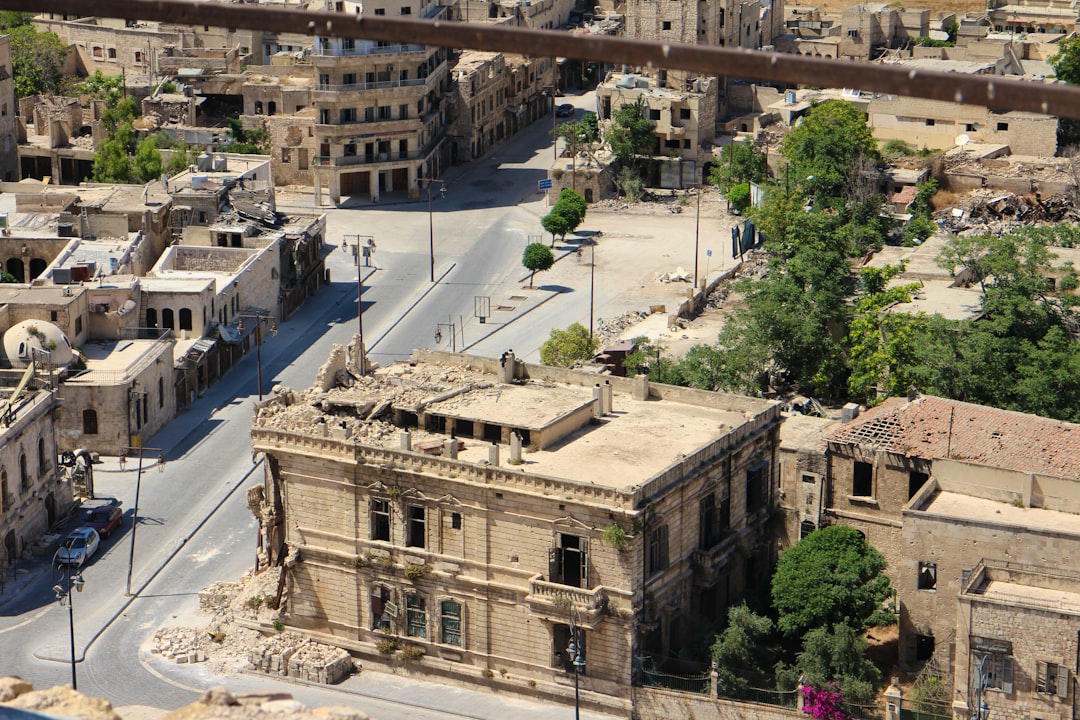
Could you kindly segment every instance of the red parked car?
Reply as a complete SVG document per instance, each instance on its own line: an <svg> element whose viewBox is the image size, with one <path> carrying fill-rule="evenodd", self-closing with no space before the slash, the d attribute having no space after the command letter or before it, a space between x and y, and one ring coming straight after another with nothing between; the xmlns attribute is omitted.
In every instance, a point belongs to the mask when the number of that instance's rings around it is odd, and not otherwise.
<svg viewBox="0 0 1080 720"><path fill-rule="evenodd" d="M119 505L109 505L94 508L90 511L83 526L95 529L102 538L106 538L116 529L121 525L123 517L123 511Z"/></svg>

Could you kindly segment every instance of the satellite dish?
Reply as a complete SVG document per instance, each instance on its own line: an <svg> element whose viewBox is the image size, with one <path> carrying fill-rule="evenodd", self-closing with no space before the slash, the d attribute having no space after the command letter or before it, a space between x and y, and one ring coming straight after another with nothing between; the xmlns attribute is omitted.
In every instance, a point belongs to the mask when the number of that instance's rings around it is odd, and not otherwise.
<svg viewBox="0 0 1080 720"><path fill-rule="evenodd" d="M971 142L971 138L968 134L964 133L957 136L955 140L955 144L962 147Z"/></svg>

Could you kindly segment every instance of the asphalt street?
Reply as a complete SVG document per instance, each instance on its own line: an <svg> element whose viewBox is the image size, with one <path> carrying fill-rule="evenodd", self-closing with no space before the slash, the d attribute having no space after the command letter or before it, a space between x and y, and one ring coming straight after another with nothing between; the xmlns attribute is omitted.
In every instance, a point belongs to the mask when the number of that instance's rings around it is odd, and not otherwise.
<svg viewBox="0 0 1080 720"><path fill-rule="evenodd" d="M286 689L308 705L348 704L379 718L535 718L569 715L570 710L368 672L333 689L281 684L255 675L213 676L202 666L178 666L143 658L140 650L156 628L196 609L198 591L217 580L234 580L254 563L256 524L245 504L245 490L259 479L262 467L254 466L248 438L253 402L257 398L255 353L250 353L186 412L146 443L162 451L146 450L140 486L137 539L132 555L131 537L138 459L129 455L124 470L110 457L94 472L98 495L120 499L125 510L124 523L82 571L86 588L73 596L79 691L106 698L115 706L178 707L212 684L226 684L234 690ZM538 289L516 312L507 310L484 326L473 316L475 298L504 292L523 276L520 255L531 234L539 233L538 216L546 211L535 182L544 176L551 147L550 122L543 118L490 156L446 173L447 194L432 203L437 284L429 283L429 218L427 201L328 211L329 268L332 281L279 328L278 336L265 339L261 352L265 394L274 385L308 387L333 344L347 344L357 330L357 271L354 258L339 247L345 234L374 235L377 246L371 268L363 268L364 332L373 361L387 363L407 357L415 346L435 346L435 330L443 323L441 348L450 349L452 333L459 349L490 333L486 345L507 332L547 335L547 329L514 319L551 297L567 294L568 288ZM40 687L70 683L68 610L57 603L52 589L58 580L48 561L38 561L0 589L0 675L20 675ZM132 598L124 592L131 558Z"/></svg>

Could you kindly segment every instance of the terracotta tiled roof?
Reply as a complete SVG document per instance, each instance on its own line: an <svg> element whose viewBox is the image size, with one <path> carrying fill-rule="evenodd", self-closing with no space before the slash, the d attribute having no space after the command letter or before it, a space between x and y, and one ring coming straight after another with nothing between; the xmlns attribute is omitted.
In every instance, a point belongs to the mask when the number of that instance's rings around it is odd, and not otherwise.
<svg viewBox="0 0 1080 720"><path fill-rule="evenodd" d="M1063 478L1080 479L1080 425L932 396L921 396L912 401L902 398L892 398L873 408L829 435L829 442L878 448L902 455L927 459L953 459L986 466Z"/></svg>

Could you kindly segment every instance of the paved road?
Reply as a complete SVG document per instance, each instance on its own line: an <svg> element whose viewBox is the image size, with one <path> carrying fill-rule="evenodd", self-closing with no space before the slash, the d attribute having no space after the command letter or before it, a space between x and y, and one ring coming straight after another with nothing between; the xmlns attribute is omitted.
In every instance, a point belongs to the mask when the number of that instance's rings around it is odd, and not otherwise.
<svg viewBox="0 0 1080 720"><path fill-rule="evenodd" d="M155 628L197 607L197 592L215 580L236 578L254 562L255 524L245 505L244 491L256 478L247 438L256 386L256 358L253 352L148 444L163 449L165 465L157 466L157 453L148 451L141 479L137 539L132 570L133 599L125 596L137 472L131 457L123 471L111 457L95 473L98 494L121 499L126 510L124 524L83 571L85 590L74 596L79 690L108 698L116 707L140 705L170 708L193 701L199 689L223 682L238 690L278 687L268 679L248 676L214 677L202 666L146 665L138 650ZM416 345L433 345L436 323L455 324L459 343L506 324L513 312L484 327L473 316L474 297L499 291L523 273L519 256L543 209L535 181L544 176L550 144L550 128L543 119L486 159L447 173L447 196L433 201L438 284L429 283L427 202L330 212L328 218L328 242L353 233L374 235L377 245L373 268L364 268L364 335L376 361L388 362L406 357ZM47 563L40 563L0 593L0 675L20 675L43 687L70 682L67 610L55 602L52 587L56 581ZM356 331L356 265L351 255L336 249L327 260L333 282L296 313L262 347L264 393L274 384L307 388L334 343L347 344ZM300 700L313 705L352 703L381 718L551 717L551 708L366 672L342 687L366 697L342 696L340 690L287 686ZM451 346L447 328L440 347Z"/></svg>

